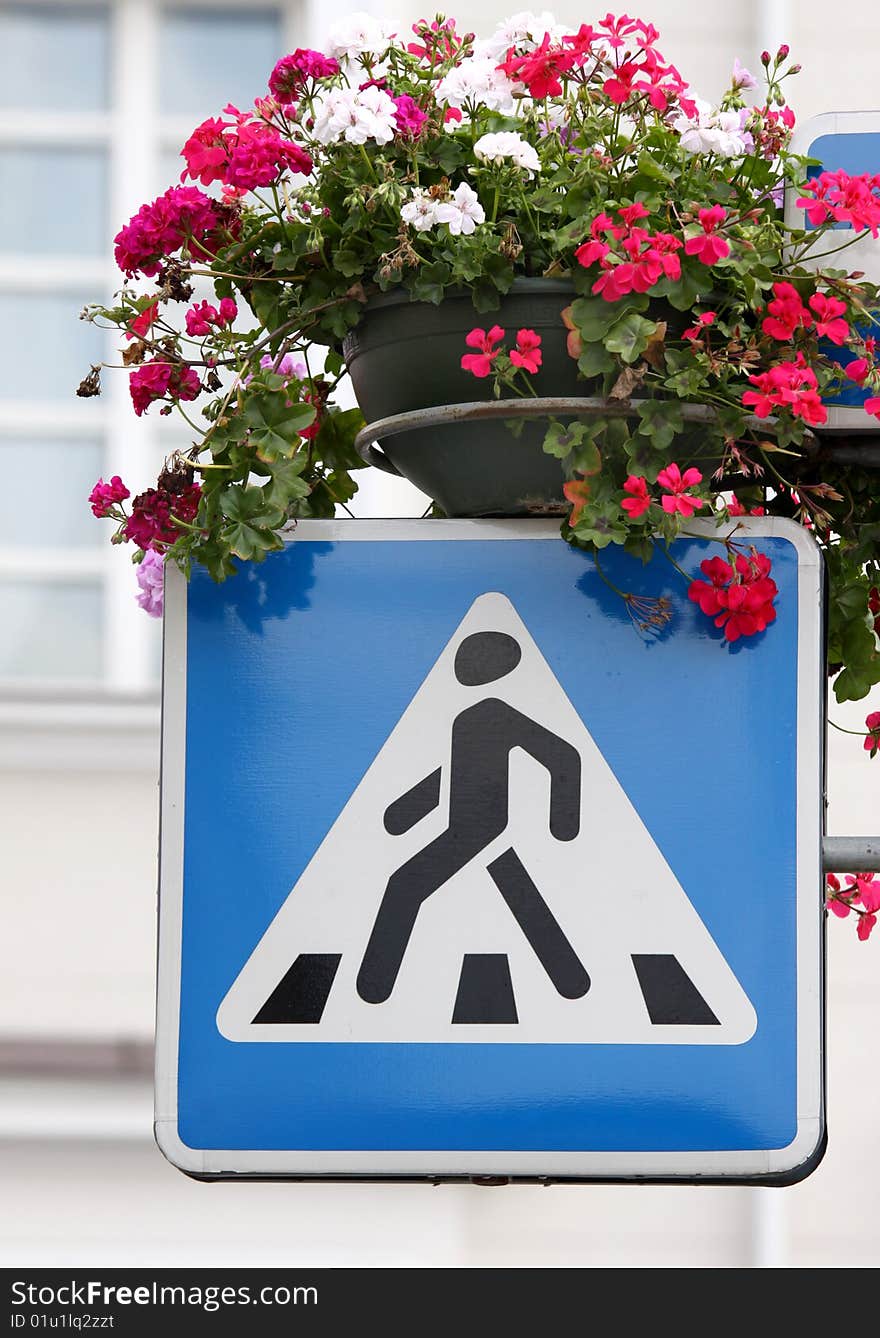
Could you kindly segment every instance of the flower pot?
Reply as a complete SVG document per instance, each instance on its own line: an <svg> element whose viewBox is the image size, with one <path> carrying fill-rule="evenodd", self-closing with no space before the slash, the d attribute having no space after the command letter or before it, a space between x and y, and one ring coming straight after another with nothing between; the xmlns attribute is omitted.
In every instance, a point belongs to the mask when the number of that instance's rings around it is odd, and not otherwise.
<svg viewBox="0 0 880 1338"><path fill-rule="evenodd" d="M360 324L345 339L344 354L359 405L368 424L403 412L471 401L494 399L492 378L478 379L460 367L467 333L476 326L489 328L497 323L506 330L508 348L514 346L518 328L534 329L542 338L543 365L531 381L541 397L586 396L596 391L578 375L575 361L568 355L561 311L575 299L574 288L565 280L525 278L517 279L496 312L476 313L468 293L448 295L440 305L412 301L402 288L370 299ZM514 431L507 419L432 425L385 438L379 445L398 472L435 500L448 516L518 515L563 506L561 461L542 451L546 420L519 421Z"/></svg>

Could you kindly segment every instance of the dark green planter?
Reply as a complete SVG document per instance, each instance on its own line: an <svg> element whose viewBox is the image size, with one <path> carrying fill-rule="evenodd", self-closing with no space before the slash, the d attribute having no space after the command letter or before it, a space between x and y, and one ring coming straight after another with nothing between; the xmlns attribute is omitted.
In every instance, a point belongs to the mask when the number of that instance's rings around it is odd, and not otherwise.
<svg viewBox="0 0 880 1338"><path fill-rule="evenodd" d="M460 368L461 356L469 351L464 338L473 327L503 326L509 348L514 347L517 329L532 328L542 337L543 364L532 382L539 396L588 396L593 388L578 377L576 365L567 352L562 310L575 299L574 290L566 280L518 279L497 312L476 313L469 295L447 296L440 305L412 302L402 289L370 299L361 322L345 339L344 353L358 402L368 423L411 410L493 398L491 377L482 381ZM546 421L526 421L516 436L504 419L486 422L423 427L386 439L379 444L400 473L435 500L448 516L518 515L563 504L561 462L542 451Z"/></svg>

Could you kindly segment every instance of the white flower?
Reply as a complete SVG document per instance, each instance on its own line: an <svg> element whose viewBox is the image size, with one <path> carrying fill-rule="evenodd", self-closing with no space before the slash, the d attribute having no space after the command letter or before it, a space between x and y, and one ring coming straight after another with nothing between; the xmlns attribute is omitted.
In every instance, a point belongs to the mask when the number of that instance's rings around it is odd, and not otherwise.
<svg viewBox="0 0 880 1338"><path fill-rule="evenodd" d="M355 60L364 53L381 54L387 48L396 31L396 22L360 12L349 15L331 26L327 46L328 53L339 60Z"/></svg>
<svg viewBox="0 0 880 1338"><path fill-rule="evenodd" d="M485 55L475 56L463 60L440 80L436 88L436 96L439 103L461 109L467 104L484 106L491 110L507 115L516 114L517 104L511 93L516 86L497 67L495 58Z"/></svg>
<svg viewBox="0 0 880 1338"><path fill-rule="evenodd" d="M479 224L485 222L485 212L475 191L466 183L461 183L452 193L450 201L440 204L436 210L436 221L447 224L452 235L471 235Z"/></svg>
<svg viewBox="0 0 880 1338"><path fill-rule="evenodd" d="M413 198L404 205L401 210L401 217L404 222L419 232L428 231L440 221L437 216L438 208L438 203L429 193L417 188L413 188Z"/></svg>
<svg viewBox="0 0 880 1338"><path fill-rule="evenodd" d="M706 103L701 100L696 100L697 117L693 120L680 115L672 126L679 133L681 146L686 152L694 154L714 154L726 158L740 157L751 150L753 144L752 137L742 129L743 119L739 112L716 112Z"/></svg>
<svg viewBox="0 0 880 1338"><path fill-rule="evenodd" d="M503 59L511 48L515 47L521 51L530 51L540 46L545 34L549 33L552 45L561 44L561 38L569 29L559 24L553 14L545 10L538 14L527 11L516 14L500 23L493 35L480 45L494 59Z"/></svg>
<svg viewBox="0 0 880 1338"><path fill-rule="evenodd" d="M540 160L534 147L516 132L487 133L478 139L474 146L474 155L484 161L498 164L509 159L517 166L525 170L530 177L540 170Z"/></svg>
<svg viewBox="0 0 880 1338"><path fill-rule="evenodd" d="M381 145L389 143L396 133L395 103L385 90L372 86L363 90L335 89L330 92L317 109L313 134L320 143L328 144L342 140L356 144L363 144L370 139Z"/></svg>

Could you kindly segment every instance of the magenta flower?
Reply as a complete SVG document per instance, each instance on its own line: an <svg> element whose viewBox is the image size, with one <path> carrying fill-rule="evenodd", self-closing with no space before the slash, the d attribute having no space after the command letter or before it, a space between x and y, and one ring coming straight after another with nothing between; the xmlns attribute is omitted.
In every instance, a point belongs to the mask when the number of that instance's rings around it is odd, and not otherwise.
<svg viewBox="0 0 880 1338"><path fill-rule="evenodd" d="M396 109L394 114L397 128L400 133L413 139L417 138L428 118L426 114L411 95L404 94L393 98Z"/></svg>
<svg viewBox="0 0 880 1338"><path fill-rule="evenodd" d="M118 475L114 475L106 484L100 477L89 495L89 500L93 514L97 518L103 518L109 516L112 506L130 497L130 493Z"/></svg>
<svg viewBox="0 0 880 1338"><path fill-rule="evenodd" d="M120 269L128 275L139 272L147 276L156 275L162 260L176 252L186 243L197 253L211 235L221 229L222 221L217 204L197 188L180 186L171 188L150 204L145 204L115 238L115 257Z"/></svg>
<svg viewBox="0 0 880 1338"><path fill-rule="evenodd" d="M318 80L335 76L339 73L340 67L337 60L313 49L298 49L292 53L281 58L275 66L269 78L269 89L279 105L284 106L293 103L301 93L303 86L308 79Z"/></svg>
<svg viewBox="0 0 880 1338"><path fill-rule="evenodd" d="M880 712L873 712L868 714L865 720L866 731L868 731L864 741L864 749L869 752L872 759L880 749Z"/></svg>
<svg viewBox="0 0 880 1338"><path fill-rule="evenodd" d="M136 569L136 576L139 592L136 596L137 604L152 617L161 617L163 613L164 595L164 560L160 554L148 548Z"/></svg>
<svg viewBox="0 0 880 1338"><path fill-rule="evenodd" d="M166 398L186 401L195 399L201 391L201 384L195 371L187 366L160 360L154 360L136 369L130 376L130 392L136 415L141 416L153 401Z"/></svg>

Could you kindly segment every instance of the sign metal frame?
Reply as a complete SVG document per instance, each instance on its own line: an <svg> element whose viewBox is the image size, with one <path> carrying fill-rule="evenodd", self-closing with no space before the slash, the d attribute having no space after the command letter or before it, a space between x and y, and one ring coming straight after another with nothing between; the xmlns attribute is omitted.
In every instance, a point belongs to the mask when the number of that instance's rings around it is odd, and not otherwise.
<svg viewBox="0 0 880 1338"><path fill-rule="evenodd" d="M747 537L784 539L796 548L798 621L797 704L796 998L797 1132L790 1144L781 1148L678 1151L360 1151L192 1148L178 1134L178 1049L181 991L187 699L187 582L173 566L166 570L163 682L155 1131L158 1147L175 1166L197 1179L332 1179L524 1182L659 1182L789 1184L805 1178L820 1161L825 1149L824 1078L824 932L822 859L825 696L822 620L823 571L820 551L802 528L785 520L765 519L746 522ZM350 521L301 521L289 541L347 542L440 540L455 543L469 540L560 539L557 520ZM709 521L689 525L691 537L717 537L717 530Z"/></svg>

